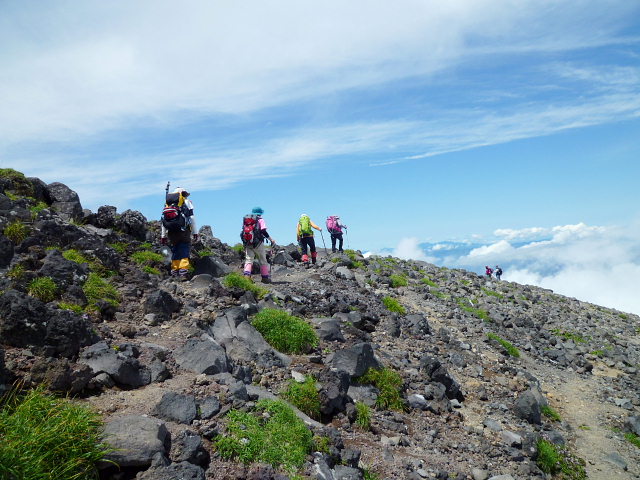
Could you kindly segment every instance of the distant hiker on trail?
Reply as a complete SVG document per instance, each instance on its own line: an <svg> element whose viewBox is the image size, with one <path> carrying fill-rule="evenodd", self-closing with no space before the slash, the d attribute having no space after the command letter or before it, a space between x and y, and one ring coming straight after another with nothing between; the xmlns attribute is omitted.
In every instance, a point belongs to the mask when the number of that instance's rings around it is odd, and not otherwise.
<svg viewBox="0 0 640 480"><path fill-rule="evenodd" d="M302 250L302 262L308 265L309 258L307 254L307 248L310 248L312 264L316 264L317 253L315 244L313 231L312 228L321 232L322 229L312 222L309 216L305 214L302 214L297 225L297 238Z"/></svg>
<svg viewBox="0 0 640 480"><path fill-rule="evenodd" d="M261 207L254 207L251 214L243 216L243 226L240 236L245 248L245 261L243 275L251 278L254 259L257 257L260 264L262 283L271 283L270 272L270 267L266 257L266 252L264 242L267 238L274 247L276 244L275 240L268 234L265 220L261 217L264 211Z"/></svg>
<svg viewBox="0 0 640 480"><path fill-rule="evenodd" d="M503 272L499 265L496 265L495 270L495 275L498 280L501 280L501 276Z"/></svg>
<svg viewBox="0 0 640 480"><path fill-rule="evenodd" d="M198 239L196 227L193 203L188 198L190 194L188 191L180 187L176 188L172 193L168 193L168 183L167 186L166 200L161 219L161 244L167 245L167 236L172 252L171 275L184 277L188 274L190 265L189 261L191 244L192 237L195 243Z"/></svg>
<svg viewBox="0 0 640 480"><path fill-rule="evenodd" d="M485 266L485 273L486 275L489 280L492 278L493 271L489 266Z"/></svg>
<svg viewBox="0 0 640 480"><path fill-rule="evenodd" d="M326 224L327 230L330 234L331 237L332 251L334 254L336 251L336 241L338 241L338 251L343 253L343 235L342 228L347 229L347 226L340 223L340 217L336 215L327 217Z"/></svg>

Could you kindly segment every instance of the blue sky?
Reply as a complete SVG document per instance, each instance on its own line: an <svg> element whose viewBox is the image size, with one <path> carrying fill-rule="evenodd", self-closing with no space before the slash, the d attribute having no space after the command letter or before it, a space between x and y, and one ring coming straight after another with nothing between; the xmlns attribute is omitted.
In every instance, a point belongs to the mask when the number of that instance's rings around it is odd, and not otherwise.
<svg viewBox="0 0 640 480"><path fill-rule="evenodd" d="M423 0L323 2L281 0L245 2L218 1L0 2L0 163L50 182L62 181L77 191L87 209L109 204L142 211L148 218L158 218L166 181L191 189L200 224L210 224L223 242L236 243L242 215L256 205L263 206L272 234L281 243L294 242L295 222L303 211L320 223L328 214L340 214L349 227L349 246L373 251L449 239L495 244L504 230L545 229L582 224L612 232L634 229L640 218L637 183L640 170L640 3L626 1L433 1ZM630 262L640 270L640 260L617 259Z"/></svg>

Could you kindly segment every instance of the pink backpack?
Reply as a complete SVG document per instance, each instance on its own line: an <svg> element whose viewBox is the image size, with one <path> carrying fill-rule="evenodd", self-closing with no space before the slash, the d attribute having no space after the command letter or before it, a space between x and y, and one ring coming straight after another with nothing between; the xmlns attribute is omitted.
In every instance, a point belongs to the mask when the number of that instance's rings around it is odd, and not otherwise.
<svg viewBox="0 0 640 480"><path fill-rule="evenodd" d="M341 230L338 224L337 217L335 216L328 216L326 222L326 226L327 230L331 233L341 233Z"/></svg>

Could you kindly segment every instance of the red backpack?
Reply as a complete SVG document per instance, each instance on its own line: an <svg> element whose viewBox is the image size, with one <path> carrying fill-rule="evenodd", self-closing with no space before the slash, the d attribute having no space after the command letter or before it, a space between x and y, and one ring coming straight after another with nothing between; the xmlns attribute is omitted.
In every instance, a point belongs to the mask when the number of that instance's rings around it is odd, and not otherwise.
<svg viewBox="0 0 640 480"><path fill-rule="evenodd" d="M326 222L326 226L327 230L331 233L339 233L341 232L337 219L339 217L333 216L328 216Z"/></svg>
<svg viewBox="0 0 640 480"><path fill-rule="evenodd" d="M185 231L189 223L187 217L191 215L184 202L184 197L179 193L168 193L166 196L166 202L162 212L161 221L166 230L170 232Z"/></svg>
<svg viewBox="0 0 640 480"><path fill-rule="evenodd" d="M247 215L243 217L243 223L242 230L240 236L244 246L250 246L254 248L264 241L263 235L259 226L259 215Z"/></svg>

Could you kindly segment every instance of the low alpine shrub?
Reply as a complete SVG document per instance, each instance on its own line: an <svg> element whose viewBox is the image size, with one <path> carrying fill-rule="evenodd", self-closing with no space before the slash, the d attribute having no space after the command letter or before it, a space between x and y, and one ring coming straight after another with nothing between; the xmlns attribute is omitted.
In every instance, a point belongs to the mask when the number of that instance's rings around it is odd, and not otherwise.
<svg viewBox="0 0 640 480"><path fill-rule="evenodd" d="M7 393L0 403L0 478L13 479L63 479L86 480L98 478L97 464L110 451L110 447L101 442L102 422L98 414L86 407L64 399L60 399L44 393L42 387L24 394L15 392Z"/></svg>
<svg viewBox="0 0 640 480"><path fill-rule="evenodd" d="M355 424L363 430L368 431L371 426L371 411L370 407L366 404L362 402L355 402L356 413L356 417Z"/></svg>
<svg viewBox="0 0 640 480"><path fill-rule="evenodd" d="M458 297L457 302L461 309L467 312L472 314L478 318L488 323L493 322L488 313L488 312L482 309L473 307L474 306L469 305L469 301L465 299L459 298Z"/></svg>
<svg viewBox="0 0 640 480"><path fill-rule="evenodd" d="M141 265L151 265L155 263L160 263L163 261L164 257L160 254L147 250L144 250L135 252L131 255L131 259L135 262Z"/></svg>
<svg viewBox="0 0 640 480"><path fill-rule="evenodd" d="M268 292L268 290L264 288L253 283L253 281L249 278L236 272L233 272L224 277L223 284L225 287L232 288L239 288L243 290L252 292L255 296L259 299L263 298Z"/></svg>
<svg viewBox="0 0 640 480"><path fill-rule="evenodd" d="M569 480L585 480L588 478L584 467L585 461L573 455L565 448L560 447L541 438L536 444L538 456L536 462L539 468L544 472L550 474L562 474L562 478Z"/></svg>
<svg viewBox="0 0 640 480"><path fill-rule="evenodd" d="M57 296L58 292L58 288L55 282L52 278L47 276L48 277L39 277L32 280L27 287L27 293L45 303L53 301Z"/></svg>
<svg viewBox="0 0 640 480"><path fill-rule="evenodd" d="M58 308L75 312L76 313L82 313L84 310L82 306L77 304L66 302L58 302Z"/></svg>
<svg viewBox="0 0 640 480"><path fill-rule="evenodd" d="M404 275L396 274L392 274L390 277L391 283L391 287L393 288L397 288L402 286L406 286L408 285L408 281L406 276Z"/></svg>
<svg viewBox="0 0 640 480"><path fill-rule="evenodd" d="M429 278L427 277L425 277L421 279L421 283L422 283L431 287L437 288L438 286L436 283Z"/></svg>
<svg viewBox="0 0 640 480"><path fill-rule="evenodd" d="M265 308L254 316L252 324L263 336L270 345L280 352L298 354L307 352L318 345L319 340L313 328L306 322L300 318L291 315L286 312L281 310Z"/></svg>
<svg viewBox="0 0 640 480"><path fill-rule="evenodd" d="M90 307L95 307L98 301L105 301L115 306L119 305L120 299L120 295L116 288L106 280L102 278L97 274L92 272L89 275L83 287L83 291L88 301Z"/></svg>
<svg viewBox="0 0 640 480"><path fill-rule="evenodd" d="M542 406L541 407L541 413L551 420L559 422L561 419L560 415L554 409L548 405L544 405Z"/></svg>
<svg viewBox="0 0 640 480"><path fill-rule="evenodd" d="M283 393L282 396L301 411L316 420L320 419L320 411L321 405L318 391L316 388L316 380L311 376L307 375L304 382L298 382L292 378L287 388Z"/></svg>
<svg viewBox="0 0 640 480"><path fill-rule="evenodd" d="M389 368L385 368L377 369L369 368L365 374L356 380L360 383L366 383L374 385L380 392L376 401L376 406L383 409L403 410L405 406L401 393L401 389L403 382L402 377L395 371Z"/></svg>
<svg viewBox="0 0 640 480"><path fill-rule="evenodd" d="M384 305L389 311L401 314L401 315L405 315L406 311L405 307L400 304L397 300L391 297L387 296L382 299Z"/></svg>
<svg viewBox="0 0 640 480"><path fill-rule="evenodd" d="M632 432L628 432L624 434L625 439L637 447L640 448L640 436L639 436Z"/></svg>
<svg viewBox="0 0 640 480"><path fill-rule="evenodd" d="M16 245L20 244L29 234L29 227L20 220L14 220L7 225L4 229L3 234Z"/></svg>
<svg viewBox="0 0 640 480"><path fill-rule="evenodd" d="M313 447L313 436L302 420L297 417L292 409L283 402L263 399L256 404L255 412L243 412L236 410L231 410L226 416L226 434L218 437L214 442L214 446L222 458L239 460L244 463L262 462L267 463L275 467L281 466L288 470L295 470L302 466Z"/></svg>
<svg viewBox="0 0 640 480"><path fill-rule="evenodd" d="M487 336L490 340L493 340L499 343L506 351L509 355L515 358L519 358L520 354L519 350L512 344L506 340L502 339L501 337L496 334L492 333L488 333Z"/></svg>

